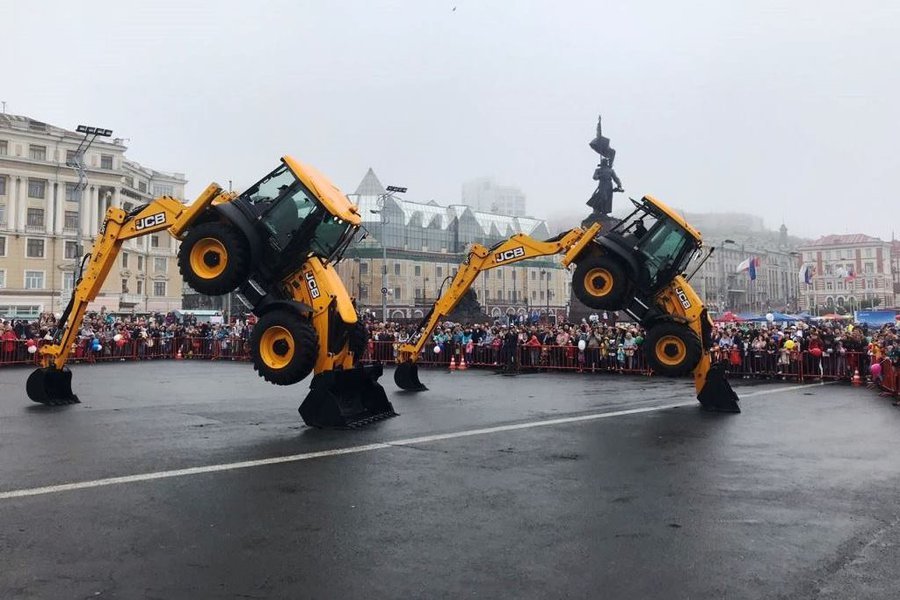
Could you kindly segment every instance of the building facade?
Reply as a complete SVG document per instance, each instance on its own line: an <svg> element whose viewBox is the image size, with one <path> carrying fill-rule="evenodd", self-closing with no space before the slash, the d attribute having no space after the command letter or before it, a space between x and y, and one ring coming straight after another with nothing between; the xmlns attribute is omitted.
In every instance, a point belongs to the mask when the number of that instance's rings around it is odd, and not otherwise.
<svg viewBox="0 0 900 600"><path fill-rule="evenodd" d="M847 311L870 308L891 308L896 306L894 266L892 262L893 243L862 234L824 236L799 248L804 264L813 267L810 283L800 286L805 308L811 312L820 313Z"/></svg>
<svg viewBox="0 0 900 600"><path fill-rule="evenodd" d="M360 306L382 317L382 302L386 302L388 320L422 318L466 258L465 250L474 242L489 246L520 232L542 240L550 236L545 223L538 219L491 214L460 205L441 206L434 202L424 203L412 202L387 193L375 174L370 169L350 199L358 204L367 236L349 249L344 260L336 268ZM565 320L570 288L570 273L561 266L557 257L545 257L483 272L472 286L485 313L494 318L509 316L547 316L551 319Z"/></svg>
<svg viewBox="0 0 900 600"><path fill-rule="evenodd" d="M107 209L113 205L129 210L163 193L182 199L186 182L183 175L158 172L128 160L121 140L96 139L84 157L89 182L79 202L76 187L78 176L66 164L74 155L84 135L21 116L0 114L0 316L11 318L33 318L44 312L61 313L69 299L80 257L79 246L88 253ZM89 311L105 307L111 312L143 312L175 310L181 307L181 280L176 262L177 242L164 233L126 242L97 299L89 305Z"/></svg>
<svg viewBox="0 0 900 600"><path fill-rule="evenodd" d="M486 177L472 180L464 183L462 187L462 204L476 211L507 216L526 216L526 196L519 188L512 186L499 185L491 179Z"/></svg>

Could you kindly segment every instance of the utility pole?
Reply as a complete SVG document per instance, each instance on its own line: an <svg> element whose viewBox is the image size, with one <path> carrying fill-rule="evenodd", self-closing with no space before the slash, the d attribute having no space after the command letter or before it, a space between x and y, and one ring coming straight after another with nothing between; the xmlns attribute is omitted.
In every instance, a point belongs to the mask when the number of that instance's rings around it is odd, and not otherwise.
<svg viewBox="0 0 900 600"><path fill-rule="evenodd" d="M385 211L386 198L393 198L393 194L398 193L405 193L408 188L397 186L386 186L386 193L381 195L378 200L378 209L369 211L375 214L379 214L381 219L381 231L380 240L382 247L382 256L383 260L382 265L381 291L382 295L382 321L387 323L387 295L388 291L387 284L386 241L386 227L389 223Z"/></svg>

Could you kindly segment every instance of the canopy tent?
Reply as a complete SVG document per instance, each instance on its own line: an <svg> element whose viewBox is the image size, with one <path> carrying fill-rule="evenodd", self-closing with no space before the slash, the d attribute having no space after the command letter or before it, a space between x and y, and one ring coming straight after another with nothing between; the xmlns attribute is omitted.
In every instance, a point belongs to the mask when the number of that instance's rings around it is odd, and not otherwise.
<svg viewBox="0 0 900 600"><path fill-rule="evenodd" d="M730 311L726 311L726 312L719 316L715 317L714 321L720 323L728 323L741 322L745 321L745 319L734 313Z"/></svg>
<svg viewBox="0 0 900 600"><path fill-rule="evenodd" d="M799 317L775 311L762 315L754 316L746 320L753 322L769 322L768 315L772 316L771 322L795 322L801 320Z"/></svg>
<svg viewBox="0 0 900 600"><path fill-rule="evenodd" d="M837 320L850 320L852 317L849 315L841 315L834 313L831 313L823 315L814 318L812 319L816 321Z"/></svg>

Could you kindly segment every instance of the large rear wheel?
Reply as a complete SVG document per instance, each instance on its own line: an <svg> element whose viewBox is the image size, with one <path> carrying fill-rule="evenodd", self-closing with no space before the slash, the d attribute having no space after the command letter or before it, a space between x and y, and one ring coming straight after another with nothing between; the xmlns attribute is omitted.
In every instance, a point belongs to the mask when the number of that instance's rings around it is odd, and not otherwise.
<svg viewBox="0 0 900 600"><path fill-rule="evenodd" d="M197 225L189 230L178 252L178 263L182 277L194 290L207 295L222 295L230 292L244 282L250 273L251 261L249 245L243 234L230 225L220 222L208 222Z"/></svg>
<svg viewBox="0 0 900 600"><path fill-rule="evenodd" d="M258 374L266 380L277 385L290 385L298 382L307 377L314 367L318 353L318 341L316 331L308 320L300 315L286 310L273 310L262 317L253 328L250 340L253 365Z"/></svg>
<svg viewBox="0 0 900 600"><path fill-rule="evenodd" d="M573 292L578 299L587 306L594 309L611 310L623 309L630 299L631 287L625 276L624 270L616 259L604 254L594 254L578 262L574 272L572 282Z"/></svg>
<svg viewBox="0 0 900 600"><path fill-rule="evenodd" d="M653 371L665 376L676 377L688 374L695 368L701 358L702 348L700 339L687 325L671 322L667 322L651 327L646 336L643 345L645 355L649 364Z"/></svg>

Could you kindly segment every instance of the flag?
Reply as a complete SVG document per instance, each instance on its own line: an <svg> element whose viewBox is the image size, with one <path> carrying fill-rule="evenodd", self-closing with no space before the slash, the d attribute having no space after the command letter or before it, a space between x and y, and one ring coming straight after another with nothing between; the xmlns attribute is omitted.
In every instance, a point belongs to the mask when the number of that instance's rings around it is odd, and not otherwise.
<svg viewBox="0 0 900 600"><path fill-rule="evenodd" d="M853 267L851 266L847 269L846 270L845 279L847 282L851 282L855 280L856 279L856 275Z"/></svg>
<svg viewBox="0 0 900 600"><path fill-rule="evenodd" d="M737 273L749 270L751 259L749 258L740 263L737 267L736 270Z"/></svg>
<svg viewBox="0 0 900 600"><path fill-rule="evenodd" d="M757 257L752 257L749 262L748 271L751 281L755 281L757 274L757 269L760 265L760 259Z"/></svg>
<svg viewBox="0 0 900 600"><path fill-rule="evenodd" d="M812 278L815 272L815 267L812 265L805 264L801 266L799 273L799 279L800 283L804 283L809 286L812 282Z"/></svg>

